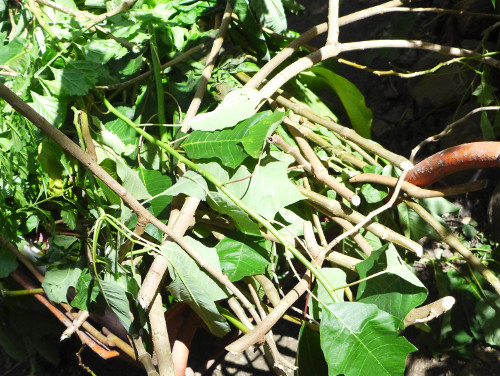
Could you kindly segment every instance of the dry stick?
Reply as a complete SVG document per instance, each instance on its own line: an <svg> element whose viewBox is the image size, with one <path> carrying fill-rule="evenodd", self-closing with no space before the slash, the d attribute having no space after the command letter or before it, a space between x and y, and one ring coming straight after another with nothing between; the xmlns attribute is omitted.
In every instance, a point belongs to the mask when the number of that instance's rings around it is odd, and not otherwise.
<svg viewBox="0 0 500 376"><path fill-rule="evenodd" d="M132 339L135 349L136 349L138 361L142 364L147 373L147 376L159 376L159 375L154 366L151 358L150 354L146 352L141 336L137 336Z"/></svg>
<svg viewBox="0 0 500 376"><path fill-rule="evenodd" d="M313 27L304 33L298 38L292 42L285 48L281 51L260 69L245 86L249 88L256 89L267 76L283 62L293 54L299 47L304 45L315 37L327 31L328 27L326 22ZM353 13L339 18L339 26L341 26L375 15L384 13L385 9L389 7L396 7L403 4L398 0L394 0L386 3Z"/></svg>
<svg viewBox="0 0 500 376"><path fill-rule="evenodd" d="M476 108L469 112L465 115L459 119L449 124L445 127L443 131L426 139L421 142L415 147L412 150L410 157L410 161L413 161L416 155L421 148L426 144L430 142L438 141L440 139L445 135L451 131L454 127L464 121L471 116L476 113L482 111L496 111L500 110L500 106L488 106Z"/></svg>
<svg viewBox="0 0 500 376"><path fill-rule="evenodd" d="M433 319L438 317L451 309L455 303L455 298L451 296L447 296L428 304L427 305L412 309L404 319L404 327L406 328L414 324L427 322Z"/></svg>
<svg viewBox="0 0 500 376"><path fill-rule="evenodd" d="M326 44L328 45L333 44L337 44L339 36L339 0L329 0L328 17L328 31Z"/></svg>
<svg viewBox="0 0 500 376"><path fill-rule="evenodd" d="M432 190L428 189L424 189L417 186L406 181L402 183L401 190L403 191L412 197L417 198L422 198L443 197L462 194L464 193L476 191L486 188L488 181L484 179L452 186L437 188ZM354 176L348 180L351 183L369 183L382 184L391 187L395 187L398 179L393 177L380 175L371 173L363 173Z"/></svg>
<svg viewBox="0 0 500 376"><path fill-rule="evenodd" d="M190 104L185 117L187 119L192 119L197 113L213 70L216 60L221 48L231 20L232 8L230 1L228 1L225 8L223 18L219 30L208 57L206 65L202 73L194 98ZM180 130L185 133L190 129L189 125L183 125ZM188 120L184 120L185 123Z"/></svg>
<svg viewBox="0 0 500 376"><path fill-rule="evenodd" d="M485 57L480 54L470 50L451 47L441 45L417 40L368 40L366 41L346 43L325 46L303 58L300 59L288 66L270 80L260 91L264 99L269 98L281 87L294 76L320 62L336 56L343 52L381 48L397 48L420 49L451 56L457 56L478 57L483 63L500 69L500 61L487 56Z"/></svg>
<svg viewBox="0 0 500 376"><path fill-rule="evenodd" d="M368 256L370 255L373 250L373 248L360 233L354 230L353 235L353 239L358 245L363 252ZM354 227L350 222L342 218L338 217L332 217L331 219L338 224L347 231L351 231Z"/></svg>
<svg viewBox="0 0 500 376"><path fill-rule="evenodd" d="M359 205L361 201L360 197L339 182L333 177L329 173L317 156L309 144L296 129L290 125L288 128L300 148L310 164L315 178L330 188L350 202L355 206Z"/></svg>
<svg viewBox="0 0 500 376"><path fill-rule="evenodd" d="M143 216L156 227L170 237L190 255L195 261L218 281L225 286L237 296L243 302L245 306L258 321L259 317L249 301L226 276L216 269L203 258L190 243L183 238L172 231L163 223L154 216L146 209L120 184L114 179L100 166L96 163L77 145L66 136L58 129L53 126L42 116L33 109L7 87L0 82L0 96L17 111L45 133L58 144L61 148L69 153L77 159L95 175L100 179L111 189L139 216Z"/></svg>
<svg viewBox="0 0 500 376"><path fill-rule="evenodd" d="M476 257L468 248L463 245L459 239L455 236L445 227L441 224L428 212L420 205L411 201L403 201L412 209L426 222L438 233L442 240L456 250L467 262L470 266L481 274L490 284L500 296L500 280L496 277L492 271L482 264L481 260Z"/></svg>
<svg viewBox="0 0 500 376"><path fill-rule="evenodd" d="M259 286L261 286L272 305L275 306L279 303L280 297L278 290L276 288L271 280L264 275L262 274L260 275L256 275L252 277L261 285Z"/></svg>
<svg viewBox="0 0 500 376"><path fill-rule="evenodd" d="M356 224L364 221L366 217L350 208L346 207L337 201L324 196L313 191L310 191L297 185L296 187L302 194L308 198L312 205L329 217L340 217L348 220ZM422 246L385 226L377 222L373 222L363 226L369 231L380 238L384 240L392 242L419 255L422 255Z"/></svg>
<svg viewBox="0 0 500 376"><path fill-rule="evenodd" d="M330 252L325 259L333 263L341 266L352 271L357 272L356 267L357 264L363 261L363 260L352 257L335 251L332 252Z"/></svg>
<svg viewBox="0 0 500 376"><path fill-rule="evenodd" d="M156 298L154 299L149 312L149 319L151 326L151 335L158 363L158 369L160 376L174 376L174 368L168 333L164 314L163 310L163 306L161 298L161 294L157 294Z"/></svg>

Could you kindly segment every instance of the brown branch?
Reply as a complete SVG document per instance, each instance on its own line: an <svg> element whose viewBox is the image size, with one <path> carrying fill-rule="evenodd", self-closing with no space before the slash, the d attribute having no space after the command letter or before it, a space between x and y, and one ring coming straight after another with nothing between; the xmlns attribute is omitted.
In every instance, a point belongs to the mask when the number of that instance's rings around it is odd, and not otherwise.
<svg viewBox="0 0 500 376"><path fill-rule="evenodd" d="M337 201L324 196L299 186L295 187L318 209L326 215L330 217L340 217L348 220L356 224L363 222L366 217L350 208L346 207ZM385 226L376 222L370 222L363 227L382 239L392 242L419 255L422 255L422 246Z"/></svg>
<svg viewBox="0 0 500 376"><path fill-rule="evenodd" d="M409 312L404 321L404 327L406 328L414 324L427 322L433 319L438 317L451 309L455 303L455 298L451 296L447 296L421 307L415 308Z"/></svg>
<svg viewBox="0 0 500 376"><path fill-rule="evenodd" d="M415 198L422 198L443 197L462 194L464 193L476 191L484 189L487 185L487 180L483 180L485 179L452 186L438 188L431 190L421 188L408 182L402 182L402 191ZM370 173L357 174L349 180L352 184L359 183L370 183L381 184L390 187L395 187L397 182L397 178Z"/></svg>

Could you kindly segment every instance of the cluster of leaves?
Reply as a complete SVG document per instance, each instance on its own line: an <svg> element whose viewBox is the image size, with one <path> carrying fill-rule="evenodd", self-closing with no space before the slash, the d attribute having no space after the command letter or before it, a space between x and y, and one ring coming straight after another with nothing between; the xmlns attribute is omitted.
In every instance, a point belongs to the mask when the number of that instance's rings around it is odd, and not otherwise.
<svg viewBox="0 0 500 376"><path fill-rule="evenodd" d="M282 123L289 113L265 108L254 115L252 97L237 89L230 92L216 109L224 85L230 89L241 86L234 74L256 72L260 67L253 61L267 61L285 45L284 41L262 31L262 25L278 33L287 31L285 12L301 9L295 1L235 0L232 5L238 20L231 24L223 55L215 69L200 111L210 111L190 123L193 131L186 135L166 123L179 124L191 101L204 66L205 48L183 56L195 46L210 45L216 33L209 26L226 5L219 1L137 1L130 10L106 17L105 22L95 25L88 18L33 3L21 8L0 2L0 11L14 16L0 22L0 65L8 67L12 76L0 78L27 103L89 153L88 135L94 141L96 161L151 213L165 223L169 218L173 199L191 195L201 200L194 227L186 238L213 267L227 275L232 283L262 273L279 280L294 272L293 263L282 244L263 236L257 217L280 228L279 234L302 237L304 222L310 220L313 212L295 186L302 177L291 156L266 142L269 135L279 134L295 145ZM160 254L168 260L169 277L165 291L167 310L176 302L186 302L202 319L213 335L224 336L231 328L218 303L232 295L173 242L162 246L163 234L149 223L141 240L131 236L139 218L124 204L118 195L2 101L0 117L0 223L2 243L11 242L21 250L37 246L40 253L27 255L46 269L43 287L48 298L55 303L68 302L75 308L101 314L109 306L129 332L149 328L136 296L154 255ZM408 313L426 300L427 290L407 265L416 259L363 229L363 234L375 251L367 258L353 241L345 240L340 250L363 260L356 266L361 281L354 302L344 302L344 294L337 292L335 303L322 284L316 285L310 303L312 317L321 322L320 327L305 321L301 328L297 366L306 373L328 365L331 374L402 374L405 357L416 348L398 334ZM324 63L304 73L287 85L285 89L320 115L335 119L341 112L359 134L369 139L372 117L358 88L334 71L334 66ZM416 241L435 232L414 212L402 202L395 213L383 213L376 220ZM331 167L331 172L340 182L362 170L317 147L317 155ZM178 174L178 161L157 143L145 141L135 128L143 128L152 138L178 148L197 168ZM389 191L367 184L357 189L365 202L358 210L366 214L382 203ZM477 306L487 343L498 344L492 308L478 297ZM357 278L335 266L320 269L329 284L338 289ZM326 128L308 128L321 138L360 159L365 158ZM457 209L443 198L420 202L437 218ZM1 251L0 279L6 277L19 266L5 246ZM321 90L336 92L343 107L333 110L315 93ZM94 15L118 7L118 1L84 3ZM384 168L369 166L363 172L398 173L379 157ZM109 100L121 117L106 111L100 90L105 90ZM161 73L157 64L180 56L184 58ZM83 5L67 0L56 3L76 13ZM335 192L315 183L326 196L336 198ZM150 69L153 73L141 81L129 81ZM322 223L323 231L336 230L330 221ZM69 300L68 288L76 292ZM286 32L290 40L297 34ZM229 188L232 198L221 188Z"/></svg>

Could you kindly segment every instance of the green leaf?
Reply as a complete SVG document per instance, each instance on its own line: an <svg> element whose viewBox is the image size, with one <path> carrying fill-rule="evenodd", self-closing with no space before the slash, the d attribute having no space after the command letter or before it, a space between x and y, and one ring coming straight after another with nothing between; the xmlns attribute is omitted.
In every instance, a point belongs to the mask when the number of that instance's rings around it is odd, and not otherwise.
<svg viewBox="0 0 500 376"><path fill-rule="evenodd" d="M259 91L242 88L235 89L228 93L224 99L215 110L195 116L190 122L183 123L190 126L193 130L208 131L213 131L231 127L243 120L253 115L257 106L261 102L262 98Z"/></svg>
<svg viewBox="0 0 500 376"><path fill-rule="evenodd" d="M358 290L357 300L359 302L376 304L378 308L387 312L402 322L406 316L411 310L425 301L427 295L427 291L425 287L421 282L410 270L401 258L392 244L387 245L375 251L365 260L355 265L361 279L365 278L376 273L386 271L386 273L377 276L360 283Z"/></svg>
<svg viewBox="0 0 500 376"><path fill-rule="evenodd" d="M130 331L132 323L132 316L130 308L130 304L126 293L128 288L127 279L123 274L120 278L116 278L109 274L106 274L104 280L101 280L99 284L102 288L102 292L111 309L115 313L126 330Z"/></svg>
<svg viewBox="0 0 500 376"><path fill-rule="evenodd" d="M238 123L235 128L209 132L201 131L192 132L182 145L190 158L197 159L217 157L221 160L224 165L233 168L238 167L247 156L246 152L254 158L258 158L262 150L268 135L275 130L286 114L282 112L277 112L266 111L254 115L251 117Z"/></svg>
<svg viewBox="0 0 500 376"><path fill-rule="evenodd" d="M287 30L287 22L284 9L281 0L252 0L250 4L252 9L255 13L260 22L261 25L265 26L278 33L281 33Z"/></svg>
<svg viewBox="0 0 500 376"><path fill-rule="evenodd" d="M48 122L57 127L62 126L62 122L66 115L66 108L63 101L58 100L58 99L51 96L43 96L31 91L31 95L34 102L30 104L33 108L36 111L45 118Z"/></svg>
<svg viewBox="0 0 500 376"><path fill-rule="evenodd" d="M387 191L375 188L375 187L370 184L363 184L362 189L361 187L361 192L367 203L376 203L382 201L386 196L387 198L388 193Z"/></svg>
<svg viewBox="0 0 500 376"><path fill-rule="evenodd" d="M259 274L263 274L270 262L267 250L260 244L262 241L260 238L246 235L242 235L240 239L237 240L230 237L226 237L217 244L216 248L220 259L222 260L221 265L223 271L232 282L238 281L244 277Z"/></svg>
<svg viewBox="0 0 500 376"><path fill-rule="evenodd" d="M54 94L64 93L68 95L82 96L86 94L90 88L85 79L82 75L78 70L69 68L67 67L63 69L58 69L51 67L50 68L55 77L54 84L58 89Z"/></svg>
<svg viewBox="0 0 500 376"><path fill-rule="evenodd" d="M479 322L484 335L484 338L487 343L494 346L500 346L500 313L492 305L496 307L500 307L500 300L497 294L492 293L488 291L484 291L487 297L487 298L480 301L476 304L475 311L475 317Z"/></svg>
<svg viewBox="0 0 500 376"><path fill-rule="evenodd" d="M316 297L316 298L310 295L309 300L310 313L314 319L318 320L320 319L323 306L327 304L333 303L332 299L322 284L316 282L313 289L313 293ZM338 268L322 267L321 271L324 276L333 288L346 285L346 273L342 270ZM339 289L334 292L339 301L344 301L344 289Z"/></svg>
<svg viewBox="0 0 500 376"><path fill-rule="evenodd" d="M160 247L169 264L169 271L171 276L174 280L169 284L168 289L174 298L188 304L203 320L212 333L217 336L222 336L228 333L230 329L225 319L219 312L214 302L228 297L229 293L223 288L207 273L198 266L193 259L189 256L175 243L168 243ZM206 261L219 271L221 270L217 253L215 249L206 247L201 243L189 237L184 238L203 256Z"/></svg>
<svg viewBox="0 0 500 376"><path fill-rule="evenodd" d="M309 325L302 324L298 338L298 342L296 366L299 368L296 371L295 376L323 376L328 375L328 368L320 343L320 333L310 328Z"/></svg>
<svg viewBox="0 0 500 376"><path fill-rule="evenodd" d="M364 97L363 95L356 86L346 79L325 68L317 66L310 69L310 71L325 80L325 81L336 93L339 97L344 107L351 122L352 126L357 133L366 138L370 138L371 130L371 126L373 118L372 111L366 106Z"/></svg>
<svg viewBox="0 0 500 376"><path fill-rule="evenodd" d="M144 184L149 194L154 197L151 201L151 207L155 216L158 216L170 203L173 198L169 195L164 194L162 193L172 185L172 181L170 177L166 175L161 174L161 172L153 170L148 170L140 167L139 172L139 176L141 180Z"/></svg>
<svg viewBox="0 0 500 376"><path fill-rule="evenodd" d="M77 284L82 271L82 269L76 264L68 264L54 265L48 264L45 276L42 286L48 298L55 303L67 302L67 292L69 287L75 287Z"/></svg>
<svg viewBox="0 0 500 376"><path fill-rule="evenodd" d="M179 194L183 194L205 200L208 190L208 186L206 180L199 174L189 169L182 177L179 181L165 191L164 194L172 196L175 196Z"/></svg>
<svg viewBox="0 0 500 376"><path fill-rule="evenodd" d="M358 302L342 302L330 304L323 309L320 330L321 346L329 367L329 375L334 376L341 374L346 376L387 375L403 375L407 354L417 349L404 338L399 336L398 331L399 320L372 304L366 304Z"/></svg>
<svg viewBox="0 0 500 376"><path fill-rule="evenodd" d="M8 277L11 273L17 269L18 265L18 263L16 257L12 252L7 249L8 248L3 246L1 247L0 248L0 278L4 278Z"/></svg>
<svg viewBox="0 0 500 376"><path fill-rule="evenodd" d="M126 55L128 51L125 47L121 46L118 42L112 39L95 39L84 45L84 54L86 60L90 61L104 65L112 58L119 59Z"/></svg>
<svg viewBox="0 0 500 376"><path fill-rule="evenodd" d="M76 227L76 218L77 220L76 214L76 210L72 209L70 210L61 210L61 217L64 223L73 231Z"/></svg>
<svg viewBox="0 0 500 376"><path fill-rule="evenodd" d="M109 146L111 148L119 155L123 155L128 156L135 152L136 153L138 140L137 134L134 129L127 124L121 119L115 119L101 126L100 132L98 134L98 141L105 145ZM129 109L121 107L119 108L122 113L133 112Z"/></svg>

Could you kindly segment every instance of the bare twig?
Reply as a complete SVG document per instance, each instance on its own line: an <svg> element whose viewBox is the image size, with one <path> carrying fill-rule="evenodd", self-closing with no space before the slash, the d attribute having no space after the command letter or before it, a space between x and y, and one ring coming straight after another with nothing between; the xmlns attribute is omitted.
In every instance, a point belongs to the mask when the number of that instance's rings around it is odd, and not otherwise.
<svg viewBox="0 0 500 376"><path fill-rule="evenodd" d="M339 0L329 0L328 15L328 32L326 44L337 44L339 36Z"/></svg>

